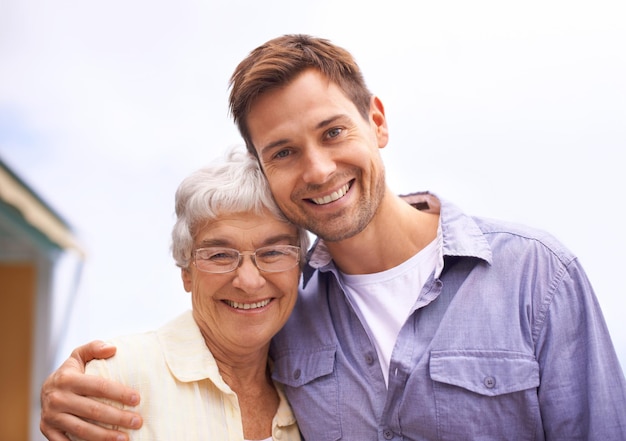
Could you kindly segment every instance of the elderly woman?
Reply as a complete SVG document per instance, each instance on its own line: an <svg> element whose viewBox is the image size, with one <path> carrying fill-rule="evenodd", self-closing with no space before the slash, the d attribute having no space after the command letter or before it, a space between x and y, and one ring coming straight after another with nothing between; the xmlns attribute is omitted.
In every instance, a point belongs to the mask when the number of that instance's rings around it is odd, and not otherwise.
<svg viewBox="0 0 626 441"><path fill-rule="evenodd" d="M193 308L156 331L118 338L111 342L117 347L117 354L110 359L90 361L86 373L116 380L138 389L142 398L136 409L145 418L141 429L129 432L130 440L274 440L289 441L301 439L295 419L281 391L271 380L268 350L271 339L287 320L296 301L301 262L308 245L308 237L305 231L288 222L277 208L256 161L241 151L232 151L223 162L194 172L182 182L176 194L176 222L172 234L172 253L181 273L184 289L191 294Z"/></svg>

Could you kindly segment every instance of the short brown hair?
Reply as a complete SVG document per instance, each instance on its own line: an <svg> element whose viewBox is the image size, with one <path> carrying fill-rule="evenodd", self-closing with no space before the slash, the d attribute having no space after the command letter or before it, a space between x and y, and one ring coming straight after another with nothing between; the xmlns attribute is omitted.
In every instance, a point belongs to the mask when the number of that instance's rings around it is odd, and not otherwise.
<svg viewBox="0 0 626 441"><path fill-rule="evenodd" d="M257 154L251 140L247 122L247 116L255 100L264 93L289 83L299 74L309 68L317 69L340 88L355 105L360 114L367 120L369 110L371 94L366 85L359 67L351 54L344 49L333 44L328 40L301 34L288 34L271 40L253 50L237 67L231 77L229 85L231 89L229 100L230 112L246 144L247 150L257 158Z"/></svg>

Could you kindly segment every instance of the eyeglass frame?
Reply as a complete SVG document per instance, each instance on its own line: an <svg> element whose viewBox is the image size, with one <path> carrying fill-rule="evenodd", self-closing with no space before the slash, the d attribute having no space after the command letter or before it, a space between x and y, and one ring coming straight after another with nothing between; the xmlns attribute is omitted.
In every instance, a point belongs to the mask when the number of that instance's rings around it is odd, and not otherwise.
<svg viewBox="0 0 626 441"><path fill-rule="evenodd" d="M212 274L226 274L234 271L242 265L244 256L250 256L252 262L259 271L267 273L277 273L287 271L292 269L298 265L301 259L301 246L280 244L260 247L253 251L245 251L243 252L233 248L225 247L204 247L193 250L192 255L192 262L200 272ZM225 271L212 271L203 269L196 264L197 258L197 252L205 250L220 250L226 252L232 252L237 254L238 258L237 260L233 262L232 268ZM257 260L257 252L266 250L275 249L285 250L290 252L293 251L293 254L287 253L284 254L295 255L294 265L284 269L276 270L269 270L259 267ZM208 261L208 259L202 259L200 260Z"/></svg>

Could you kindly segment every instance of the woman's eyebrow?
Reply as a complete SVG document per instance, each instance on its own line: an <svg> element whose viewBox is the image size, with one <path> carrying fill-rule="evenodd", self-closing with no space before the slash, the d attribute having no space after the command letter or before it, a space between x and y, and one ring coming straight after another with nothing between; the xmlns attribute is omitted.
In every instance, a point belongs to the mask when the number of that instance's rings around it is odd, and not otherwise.
<svg viewBox="0 0 626 441"><path fill-rule="evenodd" d="M212 239L205 239L201 241L197 244L197 248L216 247L229 247L231 246L230 242L224 239L214 238L210 238Z"/></svg>
<svg viewBox="0 0 626 441"><path fill-rule="evenodd" d="M292 234L281 234L279 235L271 236L262 242L263 246L275 244L280 242L297 243L298 237Z"/></svg>
<svg viewBox="0 0 626 441"><path fill-rule="evenodd" d="M286 242L290 244L299 242L297 235L289 234L278 234L267 237L259 243L258 247L276 244L283 242ZM195 248L219 247L223 247L236 248L236 246L229 240L217 238L212 238L200 241Z"/></svg>

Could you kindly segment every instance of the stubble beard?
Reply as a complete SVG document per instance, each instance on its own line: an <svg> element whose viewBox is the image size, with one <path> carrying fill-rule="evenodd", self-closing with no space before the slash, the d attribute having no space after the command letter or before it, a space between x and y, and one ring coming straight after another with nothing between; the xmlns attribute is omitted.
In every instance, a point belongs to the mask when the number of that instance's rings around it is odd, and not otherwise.
<svg viewBox="0 0 626 441"><path fill-rule="evenodd" d="M326 242L336 242L348 239L353 237L361 232L370 224L382 202L385 192L385 175L383 170L380 174L376 183L376 188L371 198L367 198L364 194L359 200L357 210L353 215L345 211L338 213L331 217L319 220L305 214L301 217L297 219L287 216L292 222L300 225Z"/></svg>

